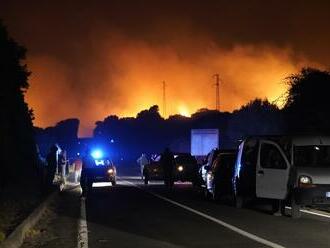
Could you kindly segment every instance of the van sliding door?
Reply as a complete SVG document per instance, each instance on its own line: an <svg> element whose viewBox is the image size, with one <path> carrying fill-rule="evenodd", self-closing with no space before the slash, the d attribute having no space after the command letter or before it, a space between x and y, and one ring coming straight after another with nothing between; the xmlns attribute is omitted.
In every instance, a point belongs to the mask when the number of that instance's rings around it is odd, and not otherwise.
<svg viewBox="0 0 330 248"><path fill-rule="evenodd" d="M256 179L256 193L257 197L263 198L278 199L283 199L286 197L290 166L286 157L284 153L278 145L274 142L270 141L262 140L259 145L259 153L257 162Z"/></svg>

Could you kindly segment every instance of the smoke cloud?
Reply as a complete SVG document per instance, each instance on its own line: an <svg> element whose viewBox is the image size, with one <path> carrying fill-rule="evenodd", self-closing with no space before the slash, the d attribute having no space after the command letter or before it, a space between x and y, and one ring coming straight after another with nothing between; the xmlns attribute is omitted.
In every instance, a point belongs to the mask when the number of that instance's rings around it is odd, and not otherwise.
<svg viewBox="0 0 330 248"><path fill-rule="evenodd" d="M227 1L182 1L150 1L146 0L134 1L98 1L94 3L83 1L31 1L24 3L18 0L3 0L0 5L0 14L13 37L28 48L28 66L32 73L26 98L35 115L35 125L45 127L67 118L76 117L81 119L80 136L91 135L96 120L103 120L107 115L135 116L138 112L155 104L159 105L162 114L162 81L166 82L167 115L179 113L188 115L201 108L215 108L215 80L213 75L218 73L221 79L220 90L220 106L222 111L231 111L257 97L274 101L286 91L283 81L286 77L306 66L315 66L325 70L329 60L329 50L330 34L325 32L330 24L327 11L330 4L324 1L302 4L300 0L280 5L277 1L243 1L231 4ZM307 20L307 15L312 17Z"/></svg>
<svg viewBox="0 0 330 248"><path fill-rule="evenodd" d="M112 35L99 43L99 49L94 56L94 60L87 61L80 71L74 70L52 57L31 57L30 66L33 73L31 79L31 87L27 94L27 99L36 114L36 125L45 126L52 124L63 118L78 117L82 124L80 131L81 136L90 134L95 120L101 120L112 113L121 116L135 116L138 112L155 104L159 105L162 113L162 81L166 81L166 92L167 114L190 114L201 108L208 108L213 109L215 105L215 83L213 75L218 72L221 78L220 97L221 111L231 111L257 97L264 98L274 101L287 91L283 81L287 76L298 71L301 67L314 64L302 58L297 60L290 49L283 49L266 46L251 46L237 45L229 49L222 48L210 40L184 42L173 45L156 45L118 35ZM192 49L188 48L184 44L188 44Z"/></svg>

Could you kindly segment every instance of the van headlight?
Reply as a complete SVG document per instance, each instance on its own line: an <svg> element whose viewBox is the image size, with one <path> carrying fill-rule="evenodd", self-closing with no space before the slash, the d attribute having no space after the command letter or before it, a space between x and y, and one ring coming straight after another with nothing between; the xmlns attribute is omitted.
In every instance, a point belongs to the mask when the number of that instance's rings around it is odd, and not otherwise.
<svg viewBox="0 0 330 248"><path fill-rule="evenodd" d="M182 167L184 166L178 166L177 169L179 172L182 172L184 168Z"/></svg>
<svg viewBox="0 0 330 248"><path fill-rule="evenodd" d="M107 172L110 174L113 174L114 173L114 169L110 168L110 170L109 168Z"/></svg>
<svg viewBox="0 0 330 248"><path fill-rule="evenodd" d="M299 181L299 183L304 184L311 184L312 182L311 178L307 176L300 176Z"/></svg>
<svg viewBox="0 0 330 248"><path fill-rule="evenodd" d="M299 187L304 188L312 188L316 186L316 185L313 184L312 181L311 177L302 175L302 176L299 177Z"/></svg>

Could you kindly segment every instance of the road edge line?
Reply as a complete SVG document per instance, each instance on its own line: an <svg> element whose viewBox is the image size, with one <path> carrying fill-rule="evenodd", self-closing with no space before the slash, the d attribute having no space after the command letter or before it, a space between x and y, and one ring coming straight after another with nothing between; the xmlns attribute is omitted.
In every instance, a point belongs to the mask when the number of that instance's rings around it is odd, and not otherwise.
<svg viewBox="0 0 330 248"><path fill-rule="evenodd" d="M267 246L274 248L285 248L285 247L276 243L270 241L248 232L241 229L211 216L182 204L168 198L152 192L144 189L135 184L125 180L122 180L129 184L158 198L168 202L172 204L182 208L195 214L205 218L222 226L243 236L250 239Z"/></svg>
<svg viewBox="0 0 330 248"><path fill-rule="evenodd" d="M317 216L326 218L330 218L330 215L325 214L325 212L323 215L322 211L318 211L322 213L315 212L312 210L300 209L301 212L304 213ZM291 210L291 207L287 206L284 208L289 209Z"/></svg>
<svg viewBox="0 0 330 248"><path fill-rule="evenodd" d="M86 215L86 202L85 204L86 199L85 198L81 198L80 205L80 218L78 222L78 231L77 244L77 248L88 248L88 231Z"/></svg>

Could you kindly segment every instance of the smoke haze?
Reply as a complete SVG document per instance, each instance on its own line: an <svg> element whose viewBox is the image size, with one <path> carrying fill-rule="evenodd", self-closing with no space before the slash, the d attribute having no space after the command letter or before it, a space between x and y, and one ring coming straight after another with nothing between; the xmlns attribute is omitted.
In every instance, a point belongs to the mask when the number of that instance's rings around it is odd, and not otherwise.
<svg viewBox="0 0 330 248"><path fill-rule="evenodd" d="M60 2L49 4L35 1L29 5L14 3L20 1L11 1L4 4L0 13L13 37L29 49L27 64L32 73L26 98L35 115L35 125L43 127L53 125L60 120L77 116L81 121L80 136L90 135L96 121L112 114L120 116L135 116L138 112L155 104L159 105L162 113L162 81L166 81L167 115L179 113L188 115L201 108L215 108L215 81L213 75L218 72L221 78L220 91L220 105L222 111L231 111L257 97L274 101L286 91L283 81L287 76L298 71L302 66L315 66L325 69L330 57L322 49L330 39L327 33L318 36L313 45L310 36L300 40L303 34L319 31L330 22L324 9L328 7L324 2L307 6L297 3L279 6L274 2L261 11L260 1L251 1L249 6L242 2L238 7L229 5L226 1L203 3L193 0L189 4L161 1L109 1L87 4L80 1L75 4ZM314 10L318 17L311 20L316 25L305 25L305 33L301 34L304 13L309 13Z"/></svg>

